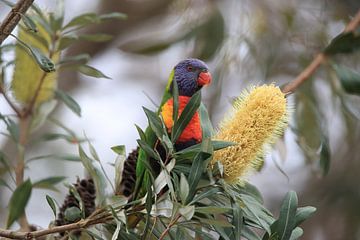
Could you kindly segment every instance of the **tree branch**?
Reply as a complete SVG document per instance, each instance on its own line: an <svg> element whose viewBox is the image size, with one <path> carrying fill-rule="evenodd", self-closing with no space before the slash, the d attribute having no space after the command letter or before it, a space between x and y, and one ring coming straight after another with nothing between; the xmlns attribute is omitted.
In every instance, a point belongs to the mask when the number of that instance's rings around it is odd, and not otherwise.
<svg viewBox="0 0 360 240"><path fill-rule="evenodd" d="M171 221L167 227L161 235L159 239L159 240L163 240L167 234L170 230L172 226L176 224L176 222L180 219L181 215L179 214L178 214L173 221Z"/></svg>
<svg viewBox="0 0 360 240"><path fill-rule="evenodd" d="M303 83L309 78L310 78L313 73L325 62L327 58L325 54L323 53L319 53L307 67L292 81L283 87L282 92L287 95L292 93L293 92ZM359 25L360 23L360 9L355 16L344 29L343 33L350 32L354 32Z"/></svg>
<svg viewBox="0 0 360 240"><path fill-rule="evenodd" d="M34 1L35 0L19 0L12 9L2 23L0 27L0 45L1 45L3 41L7 38L17 25L19 22L21 18L21 16L25 14L26 12L30 7Z"/></svg>

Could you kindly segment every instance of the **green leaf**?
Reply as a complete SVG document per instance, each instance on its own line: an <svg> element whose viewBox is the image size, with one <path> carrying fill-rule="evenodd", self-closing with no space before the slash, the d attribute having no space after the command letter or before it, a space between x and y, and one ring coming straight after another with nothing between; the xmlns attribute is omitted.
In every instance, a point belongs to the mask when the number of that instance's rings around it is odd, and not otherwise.
<svg viewBox="0 0 360 240"><path fill-rule="evenodd" d="M167 133L165 132L164 131L164 130L160 117L154 112L144 107L143 108L143 109L148 119L149 124L151 128L155 133L158 138L161 139L163 138L161 137Z"/></svg>
<svg viewBox="0 0 360 240"><path fill-rule="evenodd" d="M78 41L78 36L77 36L74 34L70 35L68 35L61 37L61 38L59 42L59 50L61 50L65 49L73 44L77 41Z"/></svg>
<svg viewBox="0 0 360 240"><path fill-rule="evenodd" d="M70 56L66 57L60 60L59 64L70 64L85 63L89 61L90 59L90 55L88 54L78 54L80 55Z"/></svg>
<svg viewBox="0 0 360 240"><path fill-rule="evenodd" d="M96 194L97 200L100 205L104 204L104 203L106 196L106 191L105 193L106 185L106 178L103 173L99 166L99 162L96 161L88 157L81 146L79 144L79 154L83 164L86 169L94 181L96 188Z"/></svg>
<svg viewBox="0 0 360 240"><path fill-rule="evenodd" d="M26 27L30 30L36 33L37 32L38 32L37 26L36 25L34 21L29 17L25 15L21 15L21 17Z"/></svg>
<svg viewBox="0 0 360 240"><path fill-rule="evenodd" d="M186 105L179 118L174 124L174 126L172 132L172 142L176 142L176 141L183 131L188 124L191 120L198 108L199 108L201 99L201 92L199 91L192 96L187 105Z"/></svg>
<svg viewBox="0 0 360 240"><path fill-rule="evenodd" d="M114 37L113 36L108 34L104 34L98 33L100 34L84 34L79 36L79 39L94 42L105 42L110 40Z"/></svg>
<svg viewBox="0 0 360 240"><path fill-rule="evenodd" d="M153 194L152 188L150 183L149 183L146 185L147 193L145 204L146 213L147 213L146 217L146 221L144 230L142 234L142 238L145 239L146 239L147 233L151 225L151 213L153 202L152 198Z"/></svg>
<svg viewBox="0 0 360 240"><path fill-rule="evenodd" d="M195 211L199 213L208 214L222 214L230 212L232 209L228 207L212 206L209 206L205 207L196 207Z"/></svg>
<svg viewBox="0 0 360 240"><path fill-rule="evenodd" d="M283 201L281 206L279 218L276 222L276 226L275 231L277 234L279 238L279 240L286 240L290 238L292 232L295 227L295 217L297 209L298 201L296 193L293 191L289 191L285 197Z"/></svg>
<svg viewBox="0 0 360 240"><path fill-rule="evenodd" d="M126 151L125 150L125 145L119 145L115 146L111 147L111 148L116 154L121 155L125 155Z"/></svg>
<svg viewBox="0 0 360 240"><path fill-rule="evenodd" d="M48 195L46 195L46 199L48 204L51 208L54 214L54 215L56 219L56 211L57 213L56 209L55 200L51 197Z"/></svg>
<svg viewBox="0 0 360 240"><path fill-rule="evenodd" d="M296 240L300 238L303 234L303 232L302 228L298 227L296 227L292 232L290 238L290 240Z"/></svg>
<svg viewBox="0 0 360 240"><path fill-rule="evenodd" d="M30 180L28 178L28 180L24 182L16 188L16 189L12 195L9 202L9 213L6 226L8 228L20 217L24 214L25 208L31 195L32 189L32 184Z"/></svg>
<svg viewBox="0 0 360 240"><path fill-rule="evenodd" d="M160 161L160 156L145 142L141 140L137 140L137 142L141 149L143 149L148 155L149 156Z"/></svg>
<svg viewBox="0 0 360 240"><path fill-rule="evenodd" d="M55 185L62 182L62 181L67 178L63 176L54 176L56 177L51 177L40 180L34 183L33 184L33 188L46 189L57 191L59 191L53 186Z"/></svg>
<svg viewBox="0 0 360 240"><path fill-rule="evenodd" d="M325 49L324 52L327 55L332 55L340 53L351 53L360 48L360 35L357 34L353 32L348 32L346 33L342 33L335 37Z"/></svg>
<svg viewBox="0 0 360 240"><path fill-rule="evenodd" d="M212 187L214 188L208 188L205 190L195 195L195 196L191 202L189 203L190 205L198 202L203 199L207 198L221 191L221 189L217 187Z"/></svg>
<svg viewBox="0 0 360 240"><path fill-rule="evenodd" d="M233 231L234 235L234 239L241 239L241 235L243 227L243 213L241 209L237 206L233 206L233 217L232 224L234 227Z"/></svg>
<svg viewBox="0 0 360 240"><path fill-rule="evenodd" d="M97 69L88 65L82 65L78 67L78 71L83 74L88 76L98 78L102 78L111 79L111 78L107 76Z"/></svg>
<svg viewBox="0 0 360 240"><path fill-rule="evenodd" d="M27 45L30 52L36 61L36 62L39 66L44 72L51 72L55 71L55 66L53 62L41 52L38 48Z"/></svg>
<svg viewBox="0 0 360 240"><path fill-rule="evenodd" d="M45 124L49 116L54 110L57 105L58 100L52 99L51 100L41 103L40 106L37 107L35 111L36 111L33 118L31 120L31 130L34 131L35 131Z"/></svg>
<svg viewBox="0 0 360 240"><path fill-rule="evenodd" d="M210 225L211 226L228 227L233 227L232 224L227 221L223 220L218 220L207 218L198 218L199 222Z"/></svg>
<svg viewBox="0 0 360 240"><path fill-rule="evenodd" d="M189 185L185 175L182 173L181 172L180 181L180 197L183 204L185 204L189 193Z"/></svg>
<svg viewBox="0 0 360 240"><path fill-rule="evenodd" d="M330 150L329 143L327 137L323 135L322 138L320 154L320 167L324 176L328 174L330 167L330 161L331 159L330 154Z"/></svg>
<svg viewBox="0 0 360 240"><path fill-rule="evenodd" d="M295 226L298 226L304 221L310 217L315 213L316 209L317 208L310 206L306 206L308 207L301 207L297 209L295 217Z"/></svg>
<svg viewBox="0 0 360 240"><path fill-rule="evenodd" d="M50 25L52 26L52 28L54 31L55 32L61 29L63 24L65 12L65 9L64 0L57 0L56 3L56 10L53 15L53 18L50 18L53 20Z"/></svg>
<svg viewBox="0 0 360 240"><path fill-rule="evenodd" d="M80 106L71 96L64 92L60 90L55 90L56 97L60 100L63 101L65 105L71 109L74 113L80 117L81 117L81 108Z"/></svg>
<svg viewBox="0 0 360 240"><path fill-rule="evenodd" d="M127 19L127 15L123 13L117 12L110 12L112 13L103 14L99 16L99 19L103 21L105 20L120 19Z"/></svg>
<svg viewBox="0 0 360 240"><path fill-rule="evenodd" d="M236 145L236 143L227 141L212 140L211 143L213 147L214 151L215 151L226 148L227 147ZM177 152L176 155L182 155L197 152L199 152L201 147L201 143L194 145L183 150Z"/></svg>
<svg viewBox="0 0 360 240"><path fill-rule="evenodd" d="M332 66L336 73L340 81L342 86L347 93L354 94L360 94L360 73L353 70L347 67L339 65L333 64Z"/></svg>
<svg viewBox="0 0 360 240"><path fill-rule="evenodd" d="M94 13L87 13L77 16L70 20L71 21L62 28L65 29L76 26L83 26L88 24L93 23L99 22L97 15Z"/></svg>
<svg viewBox="0 0 360 240"><path fill-rule="evenodd" d="M202 103L201 102L199 110L200 118L201 123L202 131L203 138L207 138L212 136L214 131L213 128L211 121L209 117L208 112L204 104Z"/></svg>
<svg viewBox="0 0 360 240"><path fill-rule="evenodd" d="M8 188L11 192L12 190L12 189L8 183L4 180L0 178L0 186L4 186Z"/></svg>
<svg viewBox="0 0 360 240"><path fill-rule="evenodd" d="M76 222L81 219L82 215L82 211L77 207L69 207L68 209L67 207L64 213L64 217L67 221L72 222Z"/></svg>
<svg viewBox="0 0 360 240"><path fill-rule="evenodd" d="M141 140L146 141L146 136L144 132L139 126L135 124L135 126L138 132L139 136Z"/></svg>

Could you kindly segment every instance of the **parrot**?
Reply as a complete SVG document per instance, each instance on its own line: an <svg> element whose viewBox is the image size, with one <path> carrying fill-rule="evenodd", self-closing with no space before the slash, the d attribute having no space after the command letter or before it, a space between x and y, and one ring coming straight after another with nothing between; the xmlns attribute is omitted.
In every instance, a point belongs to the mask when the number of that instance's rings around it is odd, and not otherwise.
<svg viewBox="0 0 360 240"><path fill-rule="evenodd" d="M211 84L212 78L208 67L202 60L191 58L180 61L173 69L168 80L164 94L162 98L161 103L157 112L162 117L168 133L170 134L174 123L173 116L173 99L172 95L174 82L175 80L178 87L178 117L179 117L192 96L197 92L202 89L202 87ZM140 147L131 152L125 161L123 170L122 179L120 186L120 194L133 199L137 198L135 191L141 189L144 191L145 182L149 180L149 176L146 176L146 169L144 161L147 161L149 158L145 152ZM202 130L200 120L199 112L197 111L176 141L174 145L175 150L179 151L196 144L200 143L202 140ZM154 148L156 148L156 143L158 140L154 132L148 127L145 132L145 134L147 141L152 143ZM160 169L159 163L155 159L150 159L150 164L154 171L158 174Z"/></svg>

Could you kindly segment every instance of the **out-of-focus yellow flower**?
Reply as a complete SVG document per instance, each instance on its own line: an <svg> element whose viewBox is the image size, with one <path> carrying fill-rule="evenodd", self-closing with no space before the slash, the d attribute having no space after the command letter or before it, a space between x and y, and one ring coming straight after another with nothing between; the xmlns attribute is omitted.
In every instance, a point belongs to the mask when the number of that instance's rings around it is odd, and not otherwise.
<svg viewBox="0 0 360 240"><path fill-rule="evenodd" d="M29 104L33 98L41 81L42 81L41 87L35 102L36 105L49 100L53 98L57 84L56 80L58 72L46 73L41 69L25 47L18 42L15 48L15 67L11 86L14 96L20 103ZM36 22L38 32L35 34L39 37L35 37L31 34L23 27L19 28L18 38L29 45L38 49L45 55L49 57L50 47L45 46L46 43L50 46L51 37L47 31L42 26ZM60 55L59 51L54 51L50 59L56 63L59 59Z"/></svg>
<svg viewBox="0 0 360 240"><path fill-rule="evenodd" d="M284 95L279 88L273 85L262 85L264 86L255 87L248 91L244 91L239 98L235 101L234 106L230 114L222 122L219 130L214 138L219 140L236 142L236 145L214 152L212 163L220 161L224 167L224 178L227 182L231 183L236 181L251 169L258 166L261 162L266 146L273 143L283 132L287 125L288 113L286 99Z"/></svg>

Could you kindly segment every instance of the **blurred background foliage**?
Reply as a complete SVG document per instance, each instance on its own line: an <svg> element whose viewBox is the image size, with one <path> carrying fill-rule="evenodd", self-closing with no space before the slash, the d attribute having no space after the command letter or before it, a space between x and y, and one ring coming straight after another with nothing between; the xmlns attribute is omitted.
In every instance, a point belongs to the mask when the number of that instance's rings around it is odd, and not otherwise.
<svg viewBox="0 0 360 240"><path fill-rule="evenodd" d="M295 78L313 58L315 54L323 50L335 36L339 34L360 7L359 0L342 0L296 1L274 0L265 1L257 0L248 1L230 0L217 1L213 0L155 0L147 1L125 0L95 1L90 11L104 13L118 11L128 15L127 21L107 22L85 29L84 33L88 34L100 32L114 36L110 42L77 42L65 53L71 55L86 52L99 61L99 66L109 65L105 58L117 48L120 54L110 58L120 63L127 62L120 68L121 74L116 72L116 64L112 65L112 72L117 76L123 76L113 84L119 89L130 81L137 80L140 85L137 90L150 89L148 93L157 103L166 84L167 75L173 64L184 58L193 57L201 58L209 63L214 81L211 87L207 88L204 98L215 127L235 96L248 86L265 82L282 85ZM360 115L359 80L347 82L346 79L356 80L357 73L349 74L350 69L360 72L359 51L351 54L339 54L333 57L308 81L291 98L295 113L291 125L282 141L277 144L277 150L265 164L263 172L252 177L258 185L269 192L265 201L271 209L277 206L285 188L296 188L301 204L314 206L318 209L316 214L304 224L305 233L303 239L360 239L360 210L359 205L360 191L357 185L360 166L360 134L359 121ZM59 88L71 92L76 92L85 87L79 76L73 72L65 72L60 75ZM10 143L2 140L0 149L11 155ZM278 169L279 166L288 176L291 181L284 184L284 178ZM109 96L109 105L116 112L116 105ZM127 139L126 145L134 146L135 139ZM71 12L70 1L66 1L66 11ZM42 167L55 167L49 164ZM283 180L279 184L279 175ZM62 112L58 109L60 118Z"/></svg>

